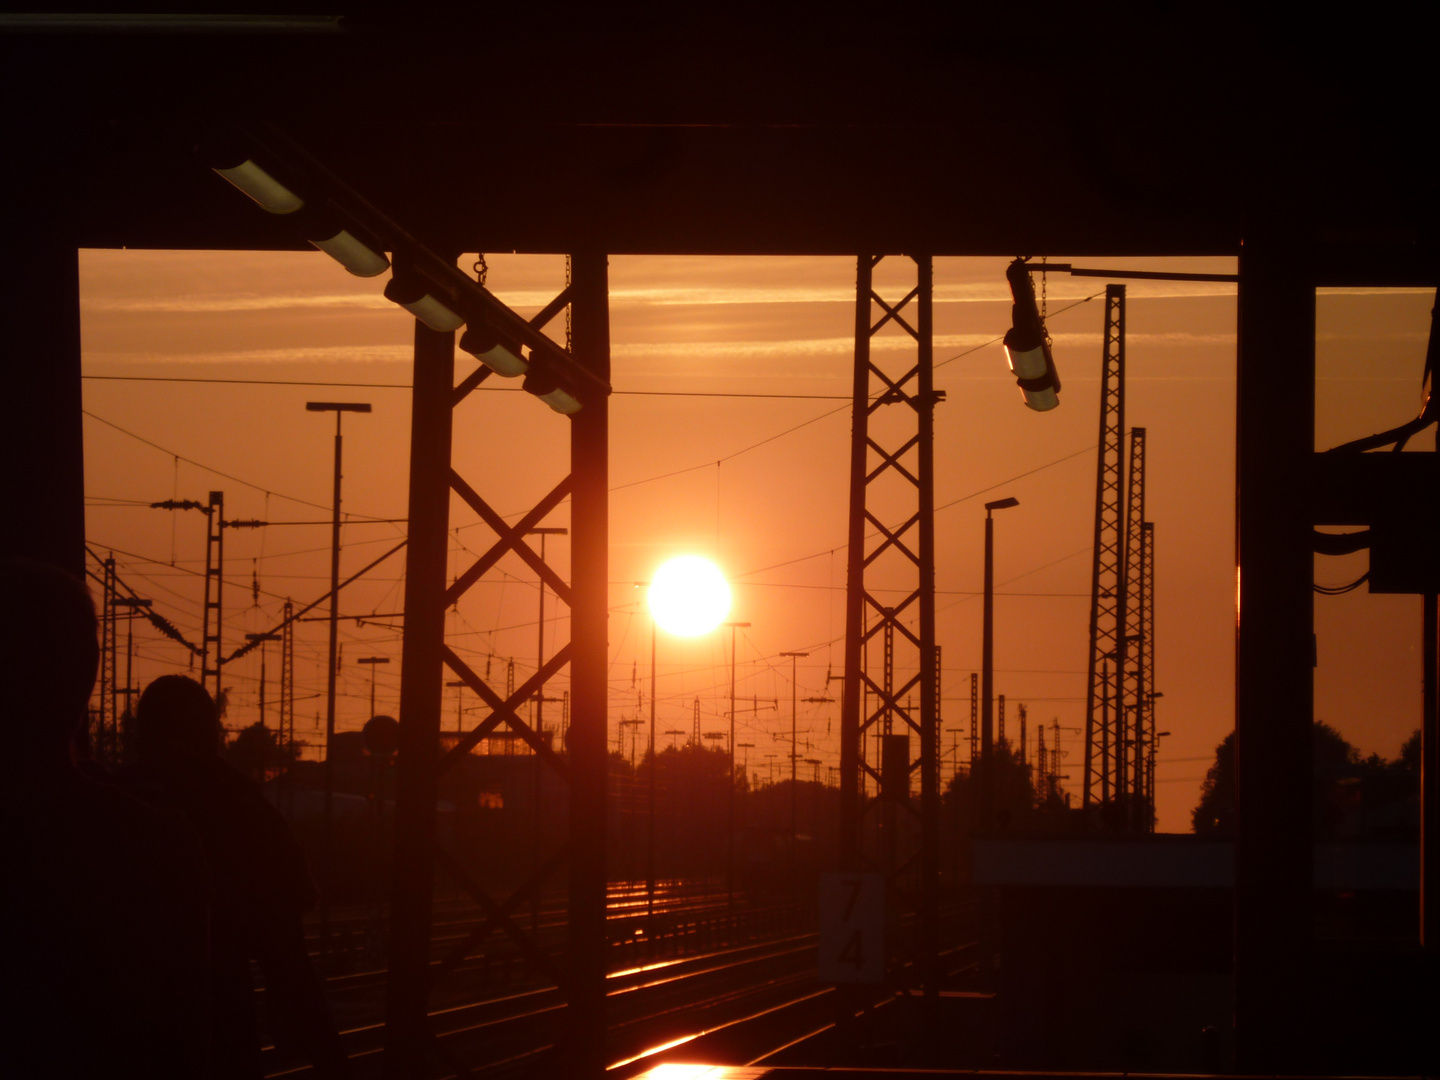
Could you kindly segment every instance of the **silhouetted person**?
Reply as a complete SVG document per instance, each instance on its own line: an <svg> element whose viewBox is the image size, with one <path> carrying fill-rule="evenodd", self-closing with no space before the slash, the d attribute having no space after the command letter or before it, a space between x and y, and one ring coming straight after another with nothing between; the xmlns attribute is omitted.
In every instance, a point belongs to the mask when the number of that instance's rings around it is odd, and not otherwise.
<svg viewBox="0 0 1440 1080"><path fill-rule="evenodd" d="M113 785L84 776L75 766L72 747L85 726L99 658L94 606L84 585L54 567L12 560L0 561L0 603L7 615L0 623L0 975L4 991L0 1011L0 1073L7 1077L203 1077L207 1034L206 982L207 882L197 837L177 816L143 804Z"/></svg>
<svg viewBox="0 0 1440 1080"><path fill-rule="evenodd" d="M224 740L213 700L204 688L185 676L167 675L154 680L141 695L135 718L137 763L120 774L120 782L143 799L180 812L199 834L211 872L213 913L211 939L212 1077L254 1078L262 1075L250 963L257 960L263 972L268 1028L281 1049L302 1053L326 1077L347 1075L348 1067L304 943L303 916L316 902L317 892L300 849L282 816L263 797L260 787L219 756Z"/></svg>

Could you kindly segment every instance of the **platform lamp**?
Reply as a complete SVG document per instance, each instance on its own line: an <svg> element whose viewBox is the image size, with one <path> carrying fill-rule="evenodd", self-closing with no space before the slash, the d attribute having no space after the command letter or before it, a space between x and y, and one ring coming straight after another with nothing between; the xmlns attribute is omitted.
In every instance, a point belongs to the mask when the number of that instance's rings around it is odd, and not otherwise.
<svg viewBox="0 0 1440 1080"><path fill-rule="evenodd" d="M338 656L338 627L342 460L342 420L344 412L369 413L373 410L369 403L347 402L306 402L306 410L310 412L334 412L336 417L334 441L331 561L331 577L327 677L327 700L325 754L323 770L323 816L327 869L333 871L333 800L334 784L333 745L335 733ZM326 892L322 891L320 908L321 952L328 962L329 955L329 925Z"/></svg>

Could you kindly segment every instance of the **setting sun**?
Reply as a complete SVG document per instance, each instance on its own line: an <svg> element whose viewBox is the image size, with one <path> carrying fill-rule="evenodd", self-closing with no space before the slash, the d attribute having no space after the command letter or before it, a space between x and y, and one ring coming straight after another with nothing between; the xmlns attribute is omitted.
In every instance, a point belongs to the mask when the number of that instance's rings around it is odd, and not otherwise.
<svg viewBox="0 0 1440 1080"><path fill-rule="evenodd" d="M698 556L680 556L665 563L655 573L648 596L650 610L657 623L669 632L681 636L696 636L707 632L719 624L729 611L731 600L730 589L719 569L710 561Z"/></svg>

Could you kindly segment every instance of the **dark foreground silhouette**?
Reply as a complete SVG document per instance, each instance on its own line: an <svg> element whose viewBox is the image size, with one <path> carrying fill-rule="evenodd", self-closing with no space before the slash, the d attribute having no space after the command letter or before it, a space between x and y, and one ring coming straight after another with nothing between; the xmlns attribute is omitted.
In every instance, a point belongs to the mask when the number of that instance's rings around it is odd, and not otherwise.
<svg viewBox="0 0 1440 1080"><path fill-rule="evenodd" d="M319 983L305 949L302 917L315 904L317 893L302 854L281 815L263 798L260 788L219 756L222 738L214 703L206 690L189 678L172 674L153 681L141 697L136 712L137 763L120 774L119 782L142 800L180 815L199 833L212 879L211 964L211 1076L255 1078L261 1075L251 964L258 961L264 979L267 1028L281 1050L305 1056L322 1077L348 1076L347 1065Z"/></svg>
<svg viewBox="0 0 1440 1080"><path fill-rule="evenodd" d="M0 623L0 683L5 689L0 715L0 957L4 957L4 1074L8 1077L108 1076L197 1077L205 1075L207 1051L207 889L205 863L193 831L177 818L79 772L70 748L84 726L98 663L95 611L84 585L50 566L7 560L0 563L0 603L12 615Z"/></svg>

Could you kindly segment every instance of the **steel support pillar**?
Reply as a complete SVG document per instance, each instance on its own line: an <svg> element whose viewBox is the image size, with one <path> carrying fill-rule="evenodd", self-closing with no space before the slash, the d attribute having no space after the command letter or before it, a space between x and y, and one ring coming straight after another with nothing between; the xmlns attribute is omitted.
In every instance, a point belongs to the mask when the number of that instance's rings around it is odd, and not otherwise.
<svg viewBox="0 0 1440 1080"><path fill-rule="evenodd" d="M0 557L22 558L58 566L82 581L85 576L84 461L78 256L68 231L75 214L59 175L48 175L54 163L17 161L9 179L26 181L25 198L13 197L8 204L26 209L10 219L0 269L0 294L7 298L0 310L0 358L6 377L7 408L0 429L0 504L7 508L0 522ZM26 165L48 174L42 178L25 172Z"/></svg>
<svg viewBox="0 0 1440 1080"><path fill-rule="evenodd" d="M451 465L453 411L491 372L478 366L456 386L453 334L437 334L417 323L413 398L410 518L400 717L385 1070L394 1079L429 1076L433 1058L450 1074L468 1071L428 1026L429 988L480 948L493 933L507 936L532 967L559 986L569 1005L553 1037L564 1060L539 1066L558 1075L599 1080L605 1072L605 810L608 566L607 395L591 392L571 422L571 471L514 525L499 515ZM565 784L569 801L569 836L553 851L541 851L544 837L531 836L532 862L519 869L521 883L506 897L492 897L479 880L474 852L436 843L436 802L439 777L483 742L500 734L518 740ZM503 696L444 641L444 613L508 552L518 556L570 612L571 635L517 688L510 664ZM572 311L574 357L608 387L609 345L606 259L603 255L575 256L572 283L529 324L535 331L568 306ZM432 895L438 870L478 904L487 917L436 963L431 962ZM447 585L447 536L452 495L497 536L493 545ZM570 671L565 747L558 749L520 716L523 704L544 695L545 684L569 663ZM447 668L490 709L486 716L442 755L440 741L442 696ZM568 924L563 959L536 937L535 912L542 889L568 863ZM570 496L571 582L567 583L526 540ZM528 932L514 916L528 906L533 914Z"/></svg>
<svg viewBox="0 0 1440 1080"><path fill-rule="evenodd" d="M919 816L919 848L899 860L887 894L917 914L916 970L928 996L938 992L935 960L938 896L939 767L936 753L938 717L934 599L933 412L942 396L933 389L932 264L929 256L913 256L917 284L896 302L887 302L875 289L873 271L883 257L862 256L858 259L847 573L845 677L842 705L840 866L845 869L877 868L877 853L865 853L861 838L866 807L861 792L862 774L869 774L881 790L880 761L871 766L864 758L864 739L871 726L901 721L901 733L918 735L919 758L908 762L908 772L921 774L919 808L907 797L898 803L901 811ZM875 679L866 668L867 642L877 634L905 650L898 667L909 676ZM898 574L913 574L914 589L897 603L882 603L865 588L867 571L892 583ZM885 363L876 358L871 342L885 327L900 328L914 352L887 350ZM876 413L889 406L903 407L880 425ZM918 687L920 700L919 717L906 700ZM891 486L882 498L877 481ZM896 660L887 647L887 667ZM873 547L866 529L875 530Z"/></svg>
<svg viewBox="0 0 1440 1080"><path fill-rule="evenodd" d="M608 398L597 398L573 417L571 437L572 514L571 691L569 737L571 838L568 935L569 1007L566 1019L569 1059L567 1074L580 1080L598 1080L605 1075L605 1012L606 790L608 551ZM607 258L601 253L584 253L573 256L571 286L573 349L576 361L608 384L610 373Z"/></svg>
<svg viewBox="0 0 1440 1080"><path fill-rule="evenodd" d="M415 325L405 596L399 738L396 773L395 816L385 1042L385 1075L392 1080L418 1080L429 1075L427 1064L430 937L435 861L436 794L439 768L450 485L454 334L434 332L418 321Z"/></svg>
<svg viewBox="0 0 1440 1080"><path fill-rule="evenodd" d="M1237 571L1236 703L1235 992L1237 1069L1250 1072L1298 1072L1314 1066L1305 1060L1305 1006L1312 906L1312 870L1313 562L1307 478L1314 445L1315 287L1305 270L1311 263L1299 236L1284 226L1294 192L1277 190L1256 210L1265 215L1246 237L1239 261L1237 373Z"/></svg>

